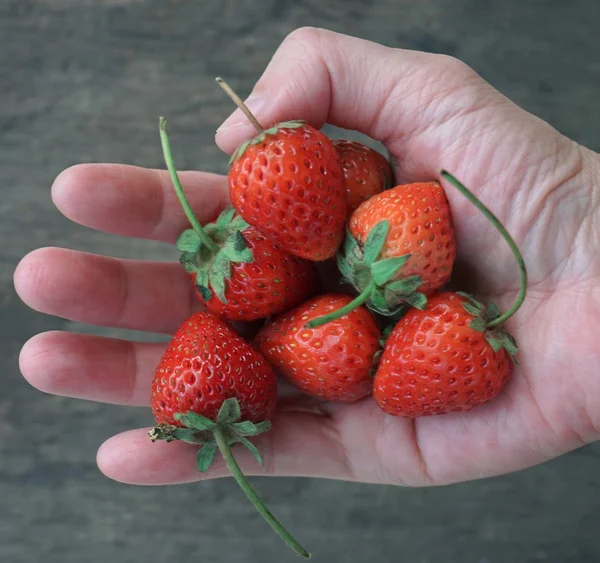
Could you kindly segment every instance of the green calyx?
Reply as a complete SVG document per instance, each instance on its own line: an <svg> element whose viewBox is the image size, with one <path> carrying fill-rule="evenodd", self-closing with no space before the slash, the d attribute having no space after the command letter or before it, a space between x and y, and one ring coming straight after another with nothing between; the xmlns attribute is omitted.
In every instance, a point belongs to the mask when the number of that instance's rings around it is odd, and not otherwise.
<svg viewBox="0 0 600 563"><path fill-rule="evenodd" d="M254 423L247 421L241 421L241 410L237 398L229 398L223 402L214 421L195 412L177 413L174 418L185 426L182 428L165 424L158 425L149 432L149 436L152 441L161 440L168 442L179 440L200 446L196 459L197 468L202 473L206 472L214 460L217 450L220 451L232 475L246 496L265 520L287 545L305 559L310 559L310 553L289 533L264 504L241 470L232 452L232 447L237 444L241 444L247 448L258 463L262 465L262 460L258 449L247 438L266 432L272 427L269 421Z"/></svg>
<svg viewBox="0 0 600 563"><path fill-rule="evenodd" d="M214 459L218 446L215 432L219 430L229 448L239 443L248 449L258 463L262 465L262 461L259 451L247 438L258 435L269 430L272 426L269 421L254 423L247 421L240 421L241 415L240 407L236 398L230 398L223 402L215 421L193 412L175 414L174 418L185 427L181 427L165 424L159 424L148 433L152 441L161 440L168 442L177 440L201 446L197 455L197 466L200 472L206 472Z"/></svg>
<svg viewBox="0 0 600 563"><path fill-rule="evenodd" d="M306 328L314 328L323 325L348 313L363 304L372 310L384 316L394 316L404 309L407 304L422 310L427 302L425 295L417 291L423 282L422 278L417 275L402 277L400 271L410 258L410 254L389 258L380 258L390 227L389 220L383 220L371 229L363 246L347 231L343 251L337 256L338 268L344 281L354 286L360 294L351 303L327 315L311 320L306 324Z"/></svg>
<svg viewBox="0 0 600 563"><path fill-rule="evenodd" d="M191 228L182 232L175 244L181 253L180 262L186 271L191 274L195 274L195 284L204 301L210 300L214 293L219 300L226 304L227 300L225 295L227 283L231 278L232 272L231 263L248 263L253 261L253 255L247 244L242 231L248 228L248 224L239 216L235 215L235 210L231 206L223 211L215 223L207 224L203 229L207 237L215 243L215 247L209 247L198 234L197 229Z"/></svg>
<svg viewBox="0 0 600 563"><path fill-rule="evenodd" d="M514 338L511 334L493 324L502 314L499 308L492 302L486 307L471 295L464 292L456 292L467 300L462 303L464 310L474 317L469 325L474 330L483 333L487 341L496 354L500 349L504 348L514 362L518 364L515 357L518 352L518 347Z"/></svg>
<svg viewBox="0 0 600 563"><path fill-rule="evenodd" d="M229 166L231 167L235 161L239 159L244 153L248 147L262 143L269 136L275 135L282 129L291 129L303 127L306 123L301 120L293 120L279 123L267 129L261 130L257 135L241 144L233 153L229 161Z"/></svg>
<svg viewBox="0 0 600 563"><path fill-rule="evenodd" d="M253 257L242 232L250 226L241 217L237 216L233 207L226 208L214 223L202 227L195 215L184 192L173 160L166 120L161 117L159 121L159 130L165 161L178 199L192 227L182 232L175 244L181 253L180 261L187 272L196 276L195 281L198 291L204 301L210 300L214 292L219 300L226 304L225 290L227 281L231 279L231 263L252 262Z"/></svg>

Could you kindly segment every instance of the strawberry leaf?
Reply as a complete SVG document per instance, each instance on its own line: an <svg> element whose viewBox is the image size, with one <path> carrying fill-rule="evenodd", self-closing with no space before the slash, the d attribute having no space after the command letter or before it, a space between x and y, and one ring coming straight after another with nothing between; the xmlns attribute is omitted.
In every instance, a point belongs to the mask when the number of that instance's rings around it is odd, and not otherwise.
<svg viewBox="0 0 600 563"><path fill-rule="evenodd" d="M172 439L175 440L182 441L193 444L203 444L206 440L207 434L191 428L175 428L171 434Z"/></svg>
<svg viewBox="0 0 600 563"><path fill-rule="evenodd" d="M518 352L518 347L516 341L513 336L508 333L504 332L504 336L503 345L504 347L511 356L515 356Z"/></svg>
<svg viewBox="0 0 600 563"><path fill-rule="evenodd" d="M207 287L196 283L196 286L200 295L205 302L208 302L212 297L213 296L211 290Z"/></svg>
<svg viewBox="0 0 600 563"><path fill-rule="evenodd" d="M224 254L219 253L211 265L209 276L210 282L210 286L220 301L227 304L227 300L225 295L226 287L225 280L231 278L231 263Z"/></svg>
<svg viewBox="0 0 600 563"><path fill-rule="evenodd" d="M411 254L403 256L390 258L376 261L371 264L370 273L373 279L377 285L383 285L394 278L400 269L406 262Z"/></svg>
<svg viewBox="0 0 600 563"><path fill-rule="evenodd" d="M353 285L355 284L355 273L353 268L344 255L338 252L337 259L337 263L338 269L344 281L345 281Z"/></svg>
<svg viewBox="0 0 600 563"><path fill-rule="evenodd" d="M390 226L389 220L384 220L373 227L366 238L363 250L364 256L363 261L366 266L369 267L376 261L380 254L386 239Z"/></svg>
<svg viewBox="0 0 600 563"><path fill-rule="evenodd" d="M469 324L470 328L471 328L476 331L481 332L485 332L487 327L486 321L479 317L475 317ZM493 348L495 346L490 343ZM494 349L495 353L498 349Z"/></svg>
<svg viewBox="0 0 600 563"><path fill-rule="evenodd" d="M488 341L494 352L495 353L497 353L502 347L502 343L498 340L494 338L489 338Z"/></svg>
<svg viewBox="0 0 600 563"><path fill-rule="evenodd" d="M371 273L369 269L363 263L359 262L356 267L354 271L354 277L357 283L358 287L362 288L366 287L369 283L371 279Z"/></svg>
<svg viewBox="0 0 600 563"><path fill-rule="evenodd" d="M256 145L263 142L265 139L265 132L264 132L257 135L250 141L250 145Z"/></svg>
<svg viewBox="0 0 600 563"><path fill-rule="evenodd" d="M492 321L496 319L501 316L501 312L497 306L493 303L490 303L487 309L487 318L488 322Z"/></svg>
<svg viewBox="0 0 600 563"><path fill-rule="evenodd" d="M475 317L480 317L481 313L481 309L477 307L471 303L467 302L463 302L462 305L465 310L471 315Z"/></svg>
<svg viewBox="0 0 600 563"><path fill-rule="evenodd" d="M217 424L208 418L193 412L194 411L189 411L186 413L176 413L174 416L175 420L179 421L186 427L202 431L211 429Z"/></svg>
<svg viewBox="0 0 600 563"><path fill-rule="evenodd" d="M205 267L200 269L198 269L196 277L196 286L203 300L207 301L212 298L212 293L209 287L209 276L208 272Z"/></svg>
<svg viewBox="0 0 600 563"><path fill-rule="evenodd" d="M396 281L386 285L386 289L397 294L402 296L407 295L414 292L422 285L423 281L422 277L418 275L413 275Z"/></svg>
<svg viewBox="0 0 600 563"><path fill-rule="evenodd" d="M302 127L307 123L305 121L301 120L292 120L288 121L282 122L276 125L275 128L292 128L290 129Z"/></svg>
<svg viewBox="0 0 600 563"><path fill-rule="evenodd" d="M189 273L196 273L200 266L199 261L200 256L198 252L191 253L183 252L180 256L180 262L184 269Z"/></svg>
<svg viewBox="0 0 600 563"><path fill-rule="evenodd" d="M221 213L217 219L216 224L217 229L224 229L228 227L232 221L235 214L235 207L228 207Z"/></svg>
<svg viewBox="0 0 600 563"><path fill-rule="evenodd" d="M176 246L179 251L183 253L196 253L201 249L202 243L197 233L192 229L185 229L179 236L176 242Z"/></svg>
<svg viewBox="0 0 600 563"><path fill-rule="evenodd" d="M249 145L251 141L251 138L240 145L234 152L231 157L229 161L229 166L231 166L235 161L241 157Z"/></svg>
<svg viewBox="0 0 600 563"><path fill-rule="evenodd" d="M427 303L427 299L425 295L418 292L414 292L409 294L402 297L403 300L410 305L420 310L424 310Z"/></svg>
<svg viewBox="0 0 600 563"><path fill-rule="evenodd" d="M262 465L262 459L260 454L257 448L247 439L242 436L238 436L237 441L245 446L250 452L258 463L260 465Z"/></svg>
<svg viewBox="0 0 600 563"><path fill-rule="evenodd" d="M263 432L270 430L272 424L268 421L266 421L255 424L249 421L244 421L242 422L237 422L230 425L231 430L233 430L237 435L242 436L255 436Z"/></svg>
<svg viewBox="0 0 600 563"><path fill-rule="evenodd" d="M518 347L516 341L512 335L505 331L500 329L493 329L486 332L486 339L495 352L503 348L506 350L516 364L518 365L518 363L514 357L518 352Z"/></svg>
<svg viewBox="0 0 600 563"><path fill-rule="evenodd" d="M197 454L196 463L198 470L203 473L207 471L211 464L214 459L217 449L217 443L213 440L203 444Z"/></svg>
<svg viewBox="0 0 600 563"><path fill-rule="evenodd" d="M230 235L225 244L221 250L222 255L232 262L239 262L248 263L253 261L253 255L250 249L248 248L246 240L243 234L239 231L233 231Z"/></svg>
<svg viewBox="0 0 600 563"><path fill-rule="evenodd" d="M231 222L229 227L231 231L243 231L249 228L249 224L240 216L238 214Z"/></svg>
<svg viewBox="0 0 600 563"><path fill-rule="evenodd" d="M348 257L355 255L358 248L358 243L349 230L350 229L346 229L346 236L344 242L344 254Z"/></svg>
<svg viewBox="0 0 600 563"><path fill-rule="evenodd" d="M472 295L468 293L460 291L457 291L456 294L465 298L472 304L480 309L483 309L483 305Z"/></svg>
<svg viewBox="0 0 600 563"><path fill-rule="evenodd" d="M217 422L220 424L231 424L237 422L241 416L241 412L239 404L237 398L227 398L222 404L217 415Z"/></svg>
<svg viewBox="0 0 600 563"><path fill-rule="evenodd" d="M369 308L370 308L381 314L385 315L389 309L388 304L383 288L375 288L372 293L370 299L368 303Z"/></svg>

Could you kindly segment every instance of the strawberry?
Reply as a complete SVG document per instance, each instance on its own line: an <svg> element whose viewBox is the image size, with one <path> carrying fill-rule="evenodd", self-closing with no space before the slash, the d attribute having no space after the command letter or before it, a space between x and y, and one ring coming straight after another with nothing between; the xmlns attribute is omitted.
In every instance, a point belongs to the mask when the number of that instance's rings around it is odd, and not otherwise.
<svg viewBox="0 0 600 563"><path fill-rule="evenodd" d="M345 281L353 285L361 294L356 298L354 306L364 303L374 311L387 316L395 315L407 304L422 309L425 305L427 296L443 286L450 277L456 253L455 237L448 202L442 187L436 180L397 186L376 195L361 204L351 216L343 252L338 257L338 266ZM309 325L314 327L336 317L335 313L328 318L316 319Z"/></svg>
<svg viewBox="0 0 600 563"><path fill-rule="evenodd" d="M466 293L443 292L429 298L424 310L410 309L388 335L374 382L373 394L376 402L384 412L396 416L415 417L469 410L494 398L503 389L511 374L514 357L518 350L515 339L501 327L516 312L524 302L527 286L527 273L522 255L514 241L495 216L463 185L443 170L441 175L452 184L480 210L504 238L513 252L520 271L520 291L513 306L504 314L492 303L487 308Z"/></svg>
<svg viewBox="0 0 600 563"><path fill-rule="evenodd" d="M197 467L202 473L207 470L219 449L234 477L249 499L272 527L295 551L306 558L310 556L266 508L241 471L230 448L239 443L248 448L258 462L262 463L258 449L246 438L269 430L277 399L277 380L271 368L259 352L227 326L224 321L212 313L205 311L194 314L183 322L170 341L156 369L151 392L151 406L157 425L149 433L150 439L168 441L179 440L200 446L197 456Z"/></svg>
<svg viewBox="0 0 600 563"><path fill-rule="evenodd" d="M392 171L388 161L383 155L358 141L342 140L333 140L334 146L340 156L344 179L346 194L347 214L348 218L360 204L374 195L392 187Z"/></svg>
<svg viewBox="0 0 600 563"><path fill-rule="evenodd" d="M412 309L399 321L387 339L378 370L375 376L373 395L379 407L386 413L397 416L414 417L468 410L488 401L497 395L509 379L512 365L509 355L517 352L514 340L507 334L493 329L487 330L486 320L496 318L488 315L497 311L491 307L486 314L481 305L460 294L445 292L430 298L424 310Z"/></svg>
<svg viewBox="0 0 600 563"><path fill-rule="evenodd" d="M372 314L364 307L360 307L324 327L313 329L303 328L307 320L329 313L352 302L351 296L331 293L318 296L268 322L257 334L255 344L267 360L282 375L301 390L313 396L332 401L343 402L355 402L371 394L375 358L380 348L380 331Z"/></svg>
<svg viewBox="0 0 600 563"><path fill-rule="evenodd" d="M185 196L173 163L166 128L166 122L162 119L160 128L166 162L170 172L175 190L193 228L185 230L177 240L177 247L181 253L180 261L193 280L198 295L208 310L234 321L251 321L268 317L294 307L312 294L317 286L318 275L314 264L285 252L280 246L249 225L230 207L224 210L215 222L202 227L194 215Z"/></svg>
<svg viewBox="0 0 600 563"><path fill-rule="evenodd" d="M192 411L214 420L224 400L235 397L240 404L241 414L244 420L259 422L270 419L274 411L277 398L277 384L273 372L263 357L214 314L204 311L191 316L180 326L167 347L156 371L152 389L152 409L158 423L182 426L173 416L178 412Z"/></svg>
<svg viewBox="0 0 600 563"><path fill-rule="evenodd" d="M257 135L239 146L232 156L228 178L232 204L241 216L265 235L281 245L283 249L299 257L319 262L334 256L344 237L346 214L344 182L339 155L330 139L324 134L302 121L288 121L263 129L242 102L221 79L216 79L219 83L246 114L257 130Z"/></svg>

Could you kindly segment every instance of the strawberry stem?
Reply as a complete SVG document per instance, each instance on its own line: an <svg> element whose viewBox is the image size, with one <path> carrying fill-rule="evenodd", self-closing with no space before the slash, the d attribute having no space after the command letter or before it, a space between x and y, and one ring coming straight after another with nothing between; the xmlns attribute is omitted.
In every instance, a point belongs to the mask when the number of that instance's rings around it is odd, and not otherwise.
<svg viewBox="0 0 600 563"><path fill-rule="evenodd" d="M371 280L365 289L354 299L346 305L326 315L308 321L304 326L308 329L316 328L334 320L338 319L350 313L357 308L362 305L368 300L376 286L375 282Z"/></svg>
<svg viewBox="0 0 600 563"><path fill-rule="evenodd" d="M290 547L299 555L306 559L311 557L310 553L300 545L275 517L265 505L258 495L254 490L241 470L232 453L231 449L221 428L217 426L212 431L220 451L226 463L234 478L252 504L284 542Z"/></svg>
<svg viewBox="0 0 600 563"><path fill-rule="evenodd" d="M513 306L500 316L492 320L487 323L487 328L492 328L500 325L514 315L521 306L525 298L527 287L527 272L523 257L514 240L496 216L467 188L457 179L445 170L441 170L441 175L447 180L464 196L487 218L505 240L512 252L516 260L519 269L520 277L520 290Z"/></svg>
<svg viewBox="0 0 600 563"><path fill-rule="evenodd" d="M204 245L213 253L217 253L220 248L206 233L195 216L185 195L174 164L170 143L167 131L167 123L164 117L159 117L159 129L164 158L178 199L191 225Z"/></svg>
<svg viewBox="0 0 600 563"><path fill-rule="evenodd" d="M232 100L235 104L245 115L254 127L258 135L264 133L264 129L260 123L242 100L233 90L220 76L215 79L219 85L227 94Z"/></svg>

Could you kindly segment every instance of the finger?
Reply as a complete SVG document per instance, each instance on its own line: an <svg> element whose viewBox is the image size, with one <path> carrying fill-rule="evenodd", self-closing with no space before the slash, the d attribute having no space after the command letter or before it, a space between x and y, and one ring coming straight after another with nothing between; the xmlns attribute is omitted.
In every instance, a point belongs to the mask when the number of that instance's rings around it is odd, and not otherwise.
<svg viewBox="0 0 600 563"><path fill-rule="evenodd" d="M36 389L50 394L121 405L134 406L150 406L150 389L156 368L165 349L166 343L147 343L58 331L48 331L34 336L23 345L19 358L19 367L26 380ZM279 405L287 409L309 413L322 413L322 406L316 399L299 393L298 389L285 381L279 381Z"/></svg>
<svg viewBox="0 0 600 563"><path fill-rule="evenodd" d="M326 417L304 412L281 412L274 418L272 430L253 439L263 458L263 466L258 465L247 450L239 445L235 447L234 454L244 473L250 475L304 476L341 479L352 479L344 454ZM195 457L198 447L178 442L151 442L147 434L149 429L137 429L112 437L100 447L97 457L98 466L105 475L119 482L142 485L157 485L176 484L231 475L219 454L206 474L200 474L196 468Z"/></svg>
<svg viewBox="0 0 600 563"><path fill-rule="evenodd" d="M476 74L465 65L449 57L405 50L391 49L368 41L318 29L303 28L290 34L278 49L247 101L250 108L265 127L287 119L304 119L316 127L320 127L326 122L348 129L359 131L386 144L388 149L400 157L403 140L435 123L441 123L451 113L462 110L470 100L460 99L460 93L454 93L467 83L472 83ZM253 133L253 129L241 112L237 109L217 132L216 141L223 150L230 152ZM459 99L456 108L448 101L436 103L440 98L451 94ZM481 88L477 93L482 97L492 92L492 88Z"/></svg>
<svg viewBox="0 0 600 563"><path fill-rule="evenodd" d="M191 279L178 263L149 262L111 258L77 251L55 248L42 248L29 253L19 264L14 275L14 282L17 293L28 306L43 313L89 324L164 333L172 333L191 312L200 308Z"/></svg>
<svg viewBox="0 0 600 563"><path fill-rule="evenodd" d="M176 197L168 172L118 164L85 164L72 167L59 174L52 187L52 198L57 208L69 219L84 226L114 234L162 241L172 243L189 224ZM214 220L228 202L227 179L220 175L183 170L179 175L187 197L201 224Z"/></svg>
<svg viewBox="0 0 600 563"><path fill-rule="evenodd" d="M155 369L165 348L165 344L135 342L66 332L52 331L33 336L22 348L19 359L20 370L27 381L38 390L51 394L108 403L136 406L148 406L150 402L150 388Z"/></svg>

